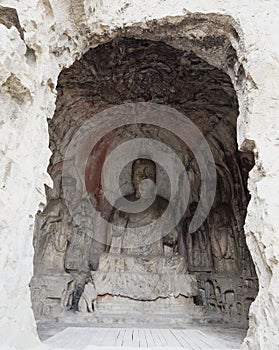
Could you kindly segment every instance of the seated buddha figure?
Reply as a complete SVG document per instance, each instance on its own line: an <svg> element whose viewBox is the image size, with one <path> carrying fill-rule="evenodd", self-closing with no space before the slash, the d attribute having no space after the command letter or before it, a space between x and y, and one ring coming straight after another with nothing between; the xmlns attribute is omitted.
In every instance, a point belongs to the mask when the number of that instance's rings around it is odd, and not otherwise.
<svg viewBox="0 0 279 350"><path fill-rule="evenodd" d="M178 232L174 228L167 236L162 237L162 231L157 229L153 231L151 224L157 221L165 211L170 202L158 195L155 196L151 182L156 183L156 164L151 160L142 158L135 161L132 166L132 184L135 192L125 197L125 199L131 202L137 202L140 198L145 207L142 211L136 212L127 212L117 208L121 208L121 203L117 202L115 207L112 212L109 220L111 224L107 233L107 252L112 253L136 256L161 256L176 252L178 236ZM144 205L151 200L150 204ZM151 181L143 181L147 179Z"/></svg>
<svg viewBox="0 0 279 350"><path fill-rule="evenodd" d="M181 254L178 245L180 232L171 224L174 217L169 201L158 195L154 192L156 177L156 167L154 162L148 159L141 158L136 160L132 165L132 172L131 181L134 188L134 192L116 202L110 216L107 234L107 247L106 252L100 255L98 269L91 273L99 296L108 296L127 297L135 300L148 301L160 298L171 298L180 296L191 297L197 293L197 285L196 278L188 273L186 259ZM108 299L110 304L112 299Z"/></svg>

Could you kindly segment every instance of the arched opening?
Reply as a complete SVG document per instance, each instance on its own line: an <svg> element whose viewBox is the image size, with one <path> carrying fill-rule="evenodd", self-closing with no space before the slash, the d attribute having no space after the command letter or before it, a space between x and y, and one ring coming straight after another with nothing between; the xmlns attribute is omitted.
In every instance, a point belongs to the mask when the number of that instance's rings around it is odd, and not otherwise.
<svg viewBox="0 0 279 350"><path fill-rule="evenodd" d="M55 116L49 121L50 143L52 155L48 171L54 182L54 189L46 189L47 205L43 212L38 214L34 240L35 253L34 264L34 275L31 285L33 308L37 320L64 320L92 322L106 317L108 310L116 315L110 317L117 323L124 319L118 315L127 307L135 313L145 305L154 313L163 307L168 312L176 307L181 311L181 302L185 308L184 319L180 312L175 315L176 324L208 321L247 327L248 310L258 291L257 279L249 251L246 245L243 227L248 203L247 178L254 161L251 153L237 151L236 126L238 112L237 96L228 73L233 71L235 52L223 35L204 37L198 42L188 38L174 41L171 37L159 41L154 32L152 38L138 38L131 33L91 49L78 61L61 73L57 87L58 93ZM105 199L102 183L101 170L108 155L119 145L140 138L155 140L165 144L178 155L187 172L191 188L187 209L177 225L177 237L172 241L163 243L163 255L170 257L181 256L187 263L179 273L190 276L186 283L192 284L192 277L196 286L185 292L179 290L175 295L169 290L165 291L159 290L156 295L148 298L144 292L138 290L138 297L125 294L121 288L114 293L116 281L112 279L113 288L105 289L109 282L97 286L94 277L109 275L99 265L110 264L110 251L105 243L94 235L105 232L103 227L96 222L86 223L82 230L83 238L73 246L74 237L80 226L65 214L66 188L75 188L72 202L77 214L82 216L80 207L85 197L107 219L112 215L112 209ZM208 143L214 159L217 177L215 196L209 213L204 221L193 233L188 229L201 197L201 173L193 151L178 137L168 129L149 123L131 123L111 130L97 142L86 162L84 182L79 183L74 174L72 159L66 157L69 145L80 127L92 117L94 127L94 116L114 106L143 102L150 102L173 108L191 121L202 133ZM166 200L170 197L168 178L164 169L156 164L156 176L159 195ZM130 195L132 191L132 162L128 162L120 177L120 185L123 195ZM91 298L93 302L92 278L98 296L92 305L85 298L85 289L91 290ZM140 277L141 264L132 261L133 275ZM219 62L212 63L213 56L220 51ZM181 197L186 196L186 189L182 187L178 189ZM124 272L113 261L114 272ZM139 151L138 158L149 158L146 154ZM127 264L126 258L120 264ZM160 274L160 279L164 280L165 276Z"/></svg>

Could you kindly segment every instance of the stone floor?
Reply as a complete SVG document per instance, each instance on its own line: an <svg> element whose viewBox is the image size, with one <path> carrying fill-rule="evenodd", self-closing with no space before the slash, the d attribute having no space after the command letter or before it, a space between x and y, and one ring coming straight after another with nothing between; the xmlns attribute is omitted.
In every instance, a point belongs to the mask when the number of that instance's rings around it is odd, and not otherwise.
<svg viewBox="0 0 279 350"><path fill-rule="evenodd" d="M82 326L80 327L69 327L60 323L54 324L43 325L41 324L38 328L39 333L42 340L53 349L82 350L113 348L121 347L122 349L127 348L138 348L143 347L154 348L196 350L206 350L211 349L226 350L239 349L246 333L243 329L230 328L223 326L214 327L210 326L190 326L186 328L162 328L150 327L146 328L132 327L95 327ZM55 334L49 337L50 333Z"/></svg>

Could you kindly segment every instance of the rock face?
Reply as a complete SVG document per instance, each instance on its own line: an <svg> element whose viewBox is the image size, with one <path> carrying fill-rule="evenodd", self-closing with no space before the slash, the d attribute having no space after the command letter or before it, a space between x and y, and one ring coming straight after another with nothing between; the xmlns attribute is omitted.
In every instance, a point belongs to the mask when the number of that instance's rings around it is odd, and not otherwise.
<svg viewBox="0 0 279 350"><path fill-rule="evenodd" d="M39 344L35 329L35 323L31 308L29 285L31 279L33 254L32 243L35 214L45 201L44 184L52 185L47 170L51 153L48 148L49 140L47 120L54 116L58 75L64 67L68 67L89 49L119 37L128 37L140 40L161 41L177 50L188 49L201 60L229 75L238 98L239 114L234 110L234 127L236 122L238 148L247 153L253 152L255 156L255 165L249 176L250 199L245 224L245 234L248 248L254 262L259 280L259 294L250 309L249 331L243 349L275 349L278 343L278 286L279 274L278 265L279 255L277 234L279 230L278 217L278 134L278 66L277 22L276 1L254 1L253 6L245 0L236 3L224 1L218 2L189 1L186 6L184 1L160 1L153 3L138 1L109 4L105 1L98 3L78 0L54 2L35 0L27 3L4 0L1 4L1 70L0 74L2 118L0 122L1 155L0 220L1 250L0 255L1 281L0 332L3 349L31 349ZM223 86L227 85L228 97L232 90L228 79ZM233 296L227 293L226 300L232 300ZM224 283L211 280L215 291L215 283ZM57 103L63 104L61 96ZM96 76L96 82L103 80Z"/></svg>
<svg viewBox="0 0 279 350"><path fill-rule="evenodd" d="M79 276L91 273L99 295L120 295L141 300L154 300L159 297L169 297L172 293L176 295L193 296L197 294L192 285L197 277L199 289L200 303L207 311L217 312L226 320L239 326L247 323L249 306L257 294L258 282L249 251L246 245L243 226L248 203L247 176L254 163L253 154L249 152L238 152L236 141L236 123L238 105L235 91L228 75L219 69L210 65L187 48L182 50L160 42L130 38L117 39L89 50L82 58L60 74L55 115L49 122L52 155L48 170L55 184L53 190L48 189L47 208L37 216L46 218L35 235L42 238L36 239L34 264L45 286L43 270L51 270L51 264L40 257L49 255L43 252L48 248L39 242L47 242L52 230L46 230L44 222L55 215L60 222L54 231L59 235L60 230L68 231L68 223L59 219L58 210L52 216L49 208L56 207L63 199L61 178L63 173L76 178L76 189L73 203L78 203L87 192L97 210L109 221L122 227L114 238L99 239L106 236L106 228L98 224L92 209L87 214L93 225L88 225L85 236L79 235L77 244L73 226L72 241L66 239L63 275L66 271L72 274L77 288L86 284ZM153 271L152 267L162 264L164 260L155 260L162 254L159 239L155 245L148 245L147 240L155 234L143 228L131 235L124 233L127 228L143 226L161 215L167 207L171 191L171 183L165 168L158 165L155 175L158 193L148 213L131 215L113 210L104 193L105 186L102 182L102 168L109 155L121 145L142 138L162 142L179 155L189 177L191 191L187 209L173 233L164 238L164 249L168 245L185 257L191 276L181 273ZM191 233L190 226L199 202L202 179L195 153L198 142L191 150L187 143L189 138L184 142L166 126L154 125L154 118L163 116L160 105L170 106L183 113L183 118L187 118L201 130L209 145L215 161L212 165L217 170L217 185L215 198L208 216L201 227ZM73 160L73 154L68 150L79 129L90 120L93 129L99 129L97 115L102 115L102 128L106 128L106 135L99 140L89 153L83 152ZM112 113L116 120L124 111L115 107L134 101L138 115L149 114L153 116L148 123L135 124L130 122L132 118L132 104L127 105L127 120L121 127L113 128L107 120ZM137 200L132 184L136 182L132 174L133 162L128 162L120 173L120 186L125 197L130 203ZM105 246L111 240L126 245L144 242L147 246L136 249L112 247L113 263L106 269L99 261L103 262ZM135 264L133 258L139 253L149 259L149 271L139 270L140 263ZM135 150L137 158L152 156L152 151L138 146ZM186 199L187 188L178 184L178 201L173 205L178 208L181 197ZM73 169L78 169L82 161L86 163L84 180L82 170L77 178ZM33 304L36 318L52 316L37 311L37 297ZM176 165L171 169L170 178L176 177L180 170ZM110 184L116 176L113 166L108 176ZM59 261L57 249L50 254L52 261ZM174 113L168 120L174 124L179 123ZM211 45L221 46L227 41L223 38ZM120 252L128 255L124 260L119 256ZM123 268L115 270L122 260ZM176 235L176 248L171 242ZM175 210L171 210L170 219L175 215ZM183 47L178 39L175 46ZM121 158L128 157L128 150ZM83 147L90 148L89 142ZM150 258L148 251L156 259Z"/></svg>

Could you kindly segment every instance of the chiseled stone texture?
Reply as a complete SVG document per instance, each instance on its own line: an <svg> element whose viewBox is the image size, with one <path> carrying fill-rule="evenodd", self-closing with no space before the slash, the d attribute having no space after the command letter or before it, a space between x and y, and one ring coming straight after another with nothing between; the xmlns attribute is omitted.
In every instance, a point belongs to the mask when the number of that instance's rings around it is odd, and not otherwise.
<svg viewBox="0 0 279 350"><path fill-rule="evenodd" d="M1 0L0 24L1 54L0 87L1 91L0 150L1 154L0 183L0 293L1 297L0 314L0 349L21 349L44 348L38 341L31 306L28 284L32 275L32 234L35 214L40 204L44 202L44 183L51 182L46 171L49 159L47 119L52 117L55 107L55 86L61 69L73 63L89 46L93 47L114 37L121 28L134 25L140 38L140 27L146 27L147 20L177 21L194 13L208 14L208 20L214 28L214 20L210 21L213 13L232 17L234 26L240 38L239 42L233 42L238 55L238 60L243 66L230 74L238 94L240 109L238 121L238 142L241 149L255 152L255 166L250 175L249 186L252 195L245 227L248 245L251 251L259 278L259 294L250 311L250 328L242 349L275 349L279 342L278 316L279 312L278 288L279 282L279 223L278 219L279 193L278 185L279 169L278 161L279 155L278 139L279 119L279 87L278 5L276 0L209 1L205 0L164 0L97 1L89 0L33 0L27 1Z"/></svg>

